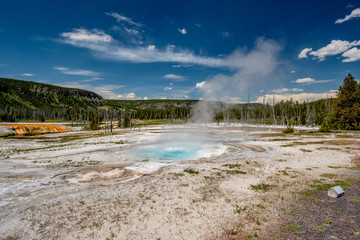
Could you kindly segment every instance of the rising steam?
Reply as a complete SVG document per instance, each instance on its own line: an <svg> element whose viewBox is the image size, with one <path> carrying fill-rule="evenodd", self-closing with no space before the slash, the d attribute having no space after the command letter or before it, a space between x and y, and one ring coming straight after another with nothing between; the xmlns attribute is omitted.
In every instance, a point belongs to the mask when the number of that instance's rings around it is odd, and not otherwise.
<svg viewBox="0 0 360 240"><path fill-rule="evenodd" d="M211 77L200 83L197 83L196 88L199 89L203 96L204 101L200 101L194 108L193 117L193 121L198 122L208 122L212 121L213 115L213 110L216 105L213 101L236 102L245 102L250 88L259 88L263 89L267 84L268 80L271 80L274 84L275 74L279 66L278 57L279 53L282 48L278 43L272 40L266 40L263 38L258 38L255 43L255 47L251 50L243 49L237 49L225 59L226 65L231 72L229 75L223 74L219 74Z"/></svg>

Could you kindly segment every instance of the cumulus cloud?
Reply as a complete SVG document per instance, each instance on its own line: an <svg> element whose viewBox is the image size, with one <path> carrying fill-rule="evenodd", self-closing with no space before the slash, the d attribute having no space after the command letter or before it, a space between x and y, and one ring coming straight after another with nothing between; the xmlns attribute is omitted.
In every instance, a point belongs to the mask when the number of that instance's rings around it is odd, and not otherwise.
<svg viewBox="0 0 360 240"><path fill-rule="evenodd" d="M306 48L302 50L298 56L298 58L307 58L307 54L312 51L312 48Z"/></svg>
<svg viewBox="0 0 360 240"><path fill-rule="evenodd" d="M273 104L273 99L275 102L279 102L282 100L286 101L289 100L297 101L300 103L310 101L315 101L321 99L330 98L334 98L336 97L336 93L330 92L327 92L323 93L308 93L288 94L273 94L271 95L267 94L263 96L259 96L255 102L258 103L263 103L264 96L265 97L265 103Z"/></svg>
<svg viewBox="0 0 360 240"><path fill-rule="evenodd" d="M200 88L200 89L204 87L206 84L206 83L207 82L203 81L199 83L196 83L196 88Z"/></svg>
<svg viewBox="0 0 360 240"><path fill-rule="evenodd" d="M163 89L163 90L168 91L172 90L172 87L168 87L168 86L164 88Z"/></svg>
<svg viewBox="0 0 360 240"><path fill-rule="evenodd" d="M355 47L347 51L342 54L342 57L344 57L343 62L352 62L360 60L360 50L357 48Z"/></svg>
<svg viewBox="0 0 360 240"><path fill-rule="evenodd" d="M275 89L271 91L274 93L280 93L295 92L301 92L305 91L303 89L295 88L290 89L288 88L282 88L278 89Z"/></svg>
<svg viewBox="0 0 360 240"><path fill-rule="evenodd" d="M101 75L100 73L89 70L79 69L71 69L64 67L55 67L52 69L60 71L64 74L72 75L85 76L95 77Z"/></svg>
<svg viewBox="0 0 360 240"><path fill-rule="evenodd" d="M349 50L349 49L360 45L360 40L351 42L347 41L339 40L332 40L330 44L315 51L308 50L312 48L307 48L302 51L299 55L299 59L300 57L307 57L307 53L309 52L309 56L310 55L314 56L315 59L319 59L319 61L324 61L327 56L332 56L341 54ZM348 58L348 57L342 60L344 62L350 61L349 59L354 62L353 58ZM304 54L301 53L305 52L304 53Z"/></svg>
<svg viewBox="0 0 360 240"><path fill-rule="evenodd" d="M143 99L144 100L148 100L148 97L145 96Z"/></svg>
<svg viewBox="0 0 360 240"><path fill-rule="evenodd" d="M27 76L32 77L30 76L35 76L35 74L31 73L24 73L20 75L25 76Z"/></svg>
<svg viewBox="0 0 360 240"><path fill-rule="evenodd" d="M295 70L291 70L291 71L289 72L293 74L297 72Z"/></svg>
<svg viewBox="0 0 360 240"><path fill-rule="evenodd" d="M181 34L186 35L187 34L187 30L184 28L178 28L178 30Z"/></svg>
<svg viewBox="0 0 360 240"><path fill-rule="evenodd" d="M163 76L163 78L172 79L183 79L184 77L179 75L173 74L167 74Z"/></svg>
<svg viewBox="0 0 360 240"><path fill-rule="evenodd" d="M83 28L78 28L80 29L75 29L74 28L72 32L65 32L60 34L60 36L64 37L64 38L74 42L93 43L109 43L114 41L114 39L103 31L98 29L88 30L87 30Z"/></svg>
<svg viewBox="0 0 360 240"><path fill-rule="evenodd" d="M116 96L116 99L128 100L132 100L139 99L137 98L135 93L126 93L124 94L120 94Z"/></svg>
<svg viewBox="0 0 360 240"><path fill-rule="evenodd" d="M339 24L347 21L354 18L360 18L360 8L356 8L358 9L354 9L351 13L352 14L347 15L342 19L337 19L335 22L335 24Z"/></svg>
<svg viewBox="0 0 360 240"><path fill-rule="evenodd" d="M140 23L135 22L131 19L125 16L119 14L115 12L110 12L112 13L105 13L106 15L111 16L115 18L117 22L125 22L131 25L134 25L140 27L143 25Z"/></svg>
<svg viewBox="0 0 360 240"><path fill-rule="evenodd" d="M293 82L301 84L311 84L320 83L324 83L332 81L333 80L316 80L312 78L306 77L308 78L304 78L298 79L294 81Z"/></svg>

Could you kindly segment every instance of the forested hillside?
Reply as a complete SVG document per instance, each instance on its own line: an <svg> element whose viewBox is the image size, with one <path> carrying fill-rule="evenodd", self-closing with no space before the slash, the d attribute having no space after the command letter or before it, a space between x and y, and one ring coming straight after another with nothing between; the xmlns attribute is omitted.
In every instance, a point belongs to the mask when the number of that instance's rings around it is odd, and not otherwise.
<svg viewBox="0 0 360 240"><path fill-rule="evenodd" d="M0 103L2 108L11 107L34 109L39 108L62 108L75 107L82 108L100 106L105 103L104 99L99 95L93 92L85 90L69 88L34 82L11 79L4 78L0 78Z"/></svg>

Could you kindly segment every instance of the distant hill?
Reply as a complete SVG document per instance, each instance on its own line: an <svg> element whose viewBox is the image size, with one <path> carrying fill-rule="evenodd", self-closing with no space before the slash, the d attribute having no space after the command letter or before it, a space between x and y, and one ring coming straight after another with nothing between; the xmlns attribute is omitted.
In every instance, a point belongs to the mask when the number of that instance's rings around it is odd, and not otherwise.
<svg viewBox="0 0 360 240"><path fill-rule="evenodd" d="M106 117L106 109L113 109L112 113L113 117L123 116L122 112L127 111L132 117L144 119L151 118L161 119L178 118L184 119L190 117L193 106L200 101L198 100L153 99L149 100L106 100L96 93L86 90L63 87L35 82L4 78L0 78L0 121L13 122L22 119L38 119L42 121L46 119L76 120L80 121L93 119L98 115L100 119ZM211 107L207 111L213 111L214 107L218 109L226 109L231 108L242 109L247 105L246 109L251 110L259 109L262 105L257 103L243 104L228 104L220 102L211 102Z"/></svg>
<svg viewBox="0 0 360 240"><path fill-rule="evenodd" d="M5 107L32 109L31 110L48 108L52 109L59 108L68 108L72 107L77 108L83 108L103 106L106 102L100 95L90 91L79 89L69 88L35 82L4 78L0 78L0 108L7 108Z"/></svg>

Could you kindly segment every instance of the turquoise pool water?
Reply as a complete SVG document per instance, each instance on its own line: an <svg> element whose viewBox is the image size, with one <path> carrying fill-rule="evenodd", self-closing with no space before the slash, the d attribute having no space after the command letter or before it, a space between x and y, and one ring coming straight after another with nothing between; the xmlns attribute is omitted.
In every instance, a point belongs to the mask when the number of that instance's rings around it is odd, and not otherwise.
<svg viewBox="0 0 360 240"><path fill-rule="evenodd" d="M202 148L201 146L195 146L187 145L177 146L173 145L173 146L170 145L166 146L156 145L153 145L144 147L137 149L137 154L136 152L137 157L141 159L145 159L151 161L174 161L179 160L196 159L201 157L200 155Z"/></svg>

